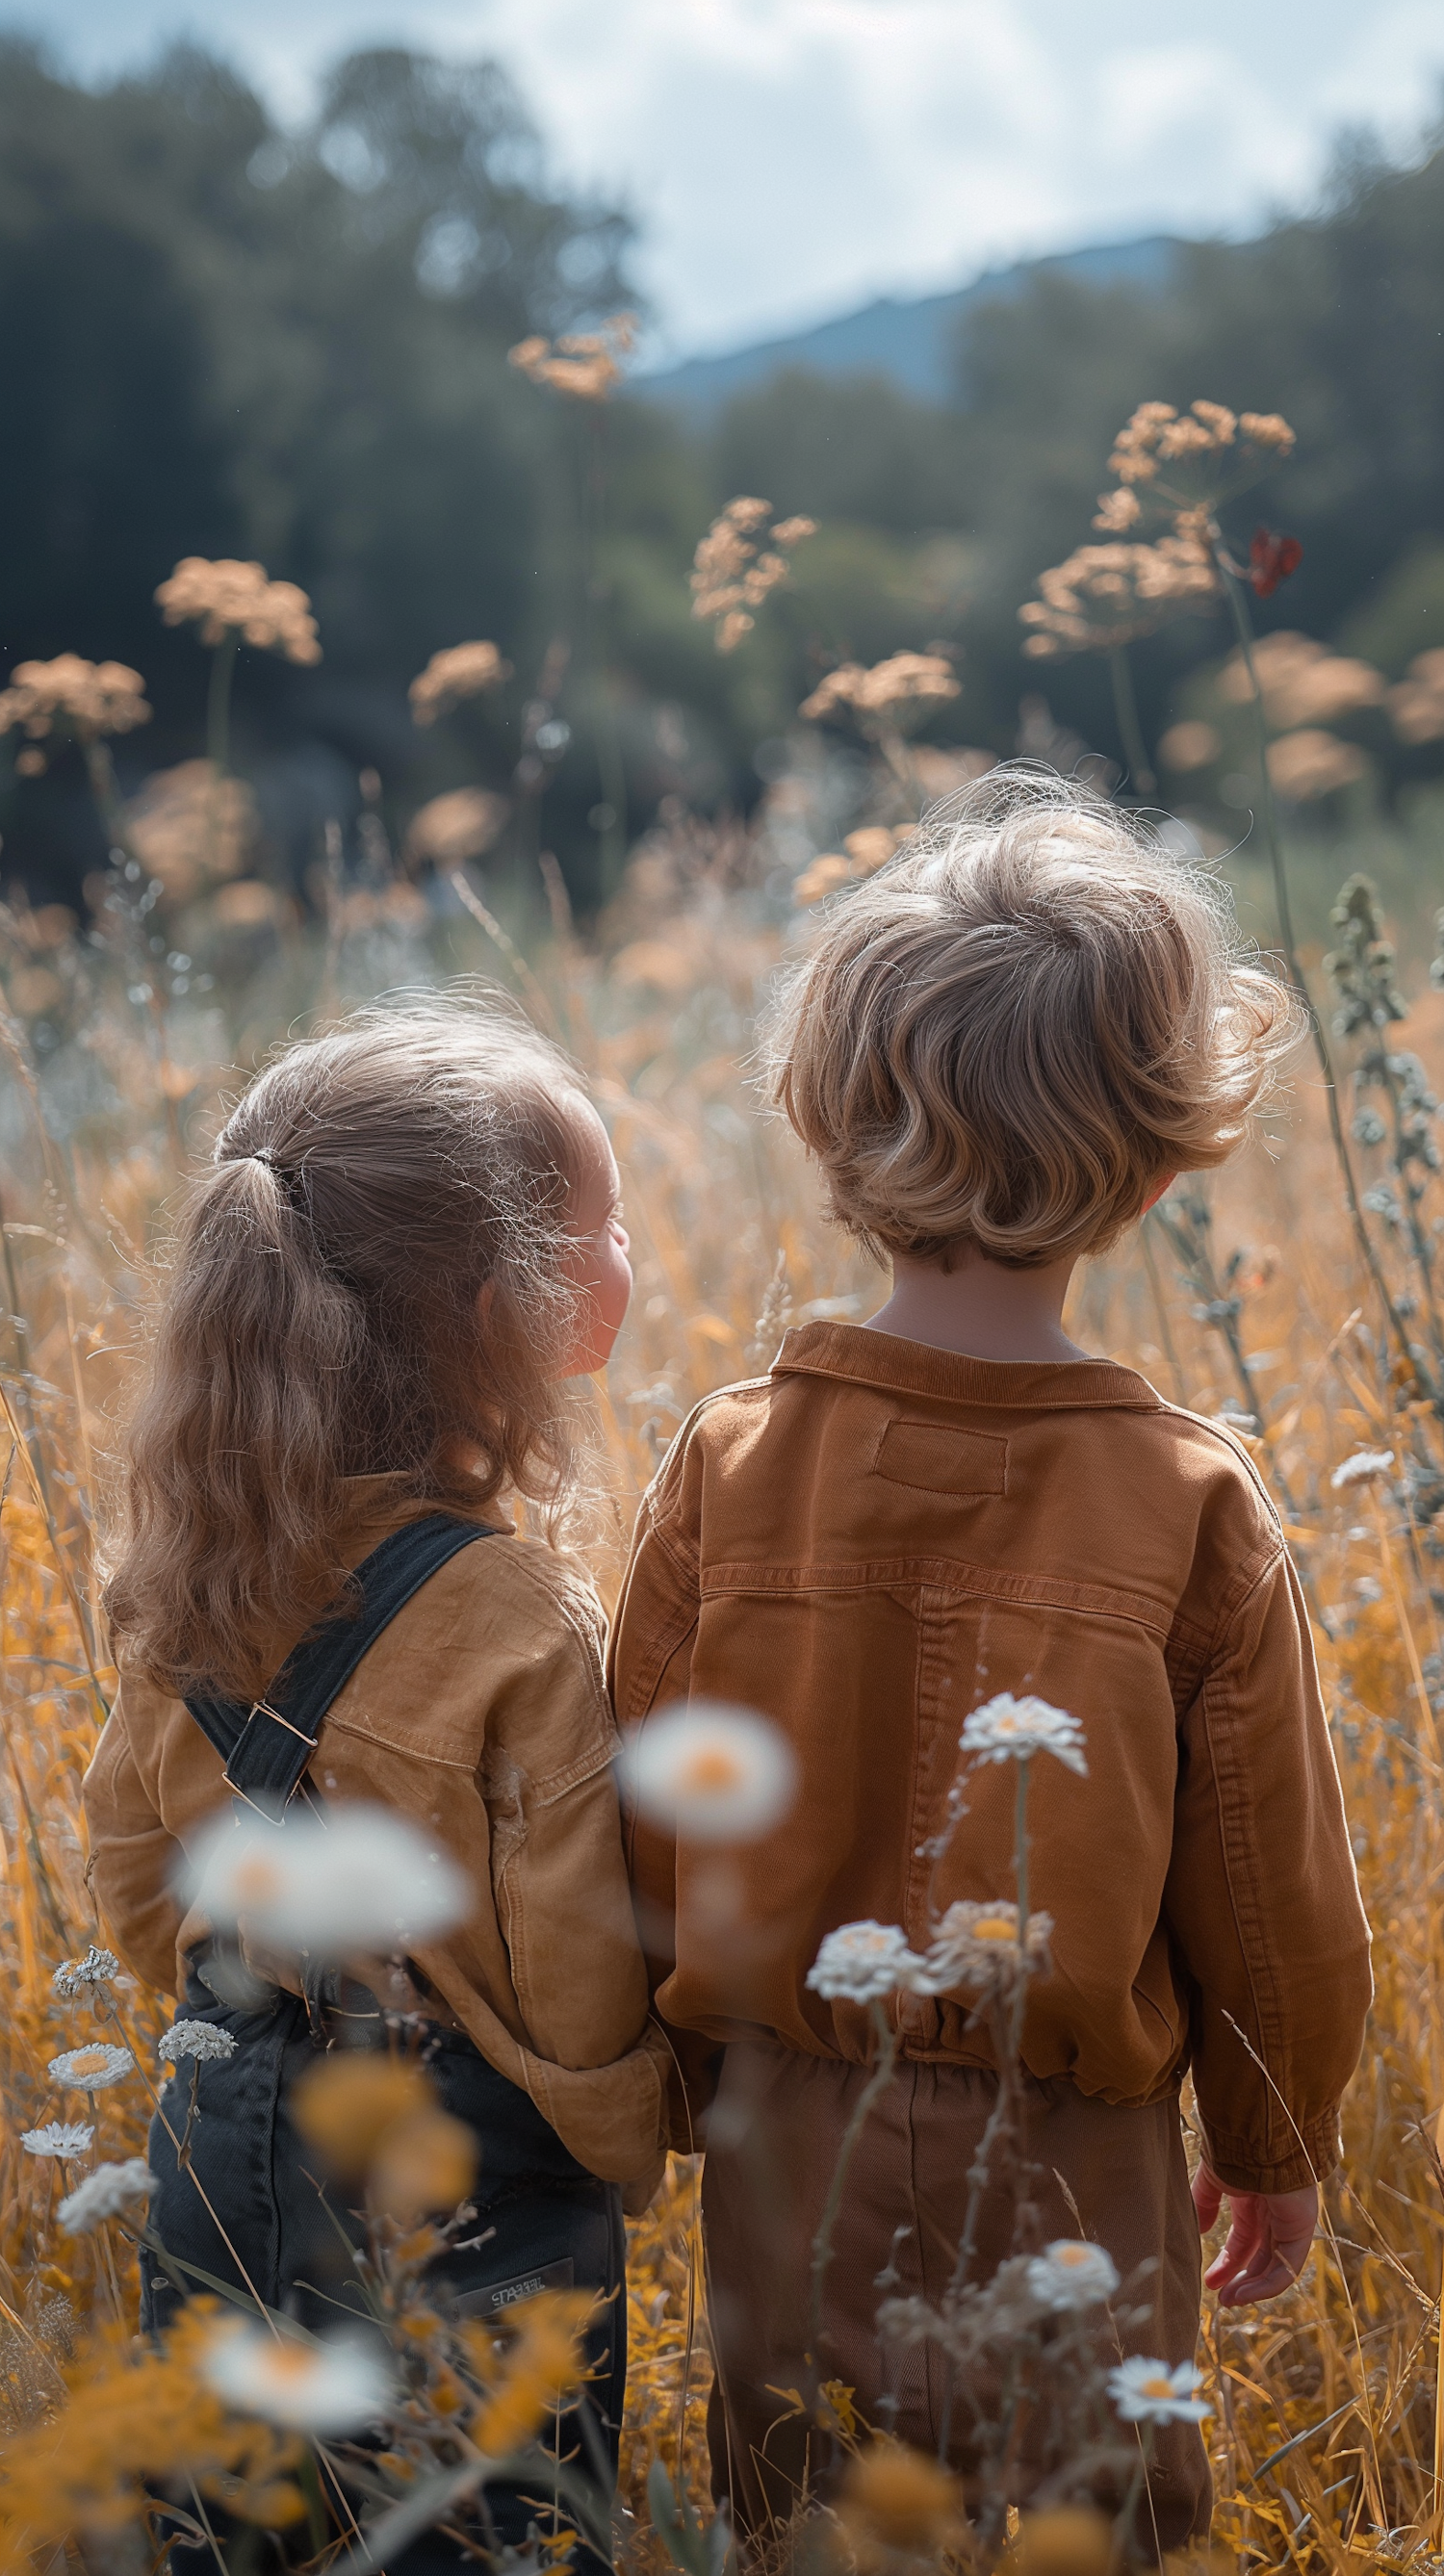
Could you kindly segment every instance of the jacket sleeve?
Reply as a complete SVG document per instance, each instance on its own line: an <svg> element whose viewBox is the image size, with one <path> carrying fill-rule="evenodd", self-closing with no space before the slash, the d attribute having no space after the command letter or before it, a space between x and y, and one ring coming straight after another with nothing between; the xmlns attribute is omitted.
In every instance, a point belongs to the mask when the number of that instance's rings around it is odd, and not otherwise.
<svg viewBox="0 0 1444 2576"><path fill-rule="evenodd" d="M1192 2075L1209 2161L1225 2186L1267 2192L1301 2189L1337 2162L1339 2100L1359 2058L1371 1992L1369 1944L1304 1603L1287 1554L1278 1552L1228 1621L1181 1726L1174 1848L1165 1894L1165 1912L1193 1990Z"/></svg>
<svg viewBox="0 0 1444 2576"><path fill-rule="evenodd" d="M700 1604L699 1560L695 1505L691 1501L687 1435L684 1431L642 1504L610 1644L609 1681L618 1722L625 1729L688 1697ZM638 1930L645 1956L650 1994L655 1997L675 1966L676 1850L673 1838L631 1811L626 1818L626 1850ZM662 2019L672 2057L667 2103L670 2142L678 2152L690 2152L704 2143L706 2117L720 2074L722 2051L714 2039Z"/></svg>
<svg viewBox="0 0 1444 2576"><path fill-rule="evenodd" d="M128 1966L148 1985L170 1994L177 1986L177 1939L183 1912L171 1892L172 1874L182 1852L152 1807L133 1755L126 1727L123 1684L85 1776L82 1795L89 1842L87 1875L103 1927Z"/></svg>

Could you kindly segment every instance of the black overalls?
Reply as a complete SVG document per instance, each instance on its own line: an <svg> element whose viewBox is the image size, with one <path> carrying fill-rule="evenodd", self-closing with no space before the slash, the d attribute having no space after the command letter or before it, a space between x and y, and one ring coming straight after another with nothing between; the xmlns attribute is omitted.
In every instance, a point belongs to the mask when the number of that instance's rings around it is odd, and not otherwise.
<svg viewBox="0 0 1444 2576"><path fill-rule="evenodd" d="M344 2328L343 2310L370 2321L336 2219L359 2247L365 2230L329 2193L330 2219L310 2174L316 2162L287 2117L291 2083L329 2045L387 2045L387 2027L367 1990L325 1979L303 1999L276 1988L256 2010L235 2003L235 1963L209 1944L191 1955L184 2014L229 2032L239 2045L227 2061L202 2063L189 2162L235 2250L229 2251L159 2116L151 2123L150 2163L157 2180L150 2225L169 2253L325 2334ZM615 2476L625 2383L625 2240L619 2189L592 2176L569 2152L527 2094L492 2067L467 2036L430 2024L421 2032L419 2054L446 2111L474 2129L479 2153L475 2223L437 2265L436 2295L465 2315L495 2316L543 2288L594 2289L604 2301L587 2341L592 2374L578 2406L560 2419L558 2450L599 2491L604 2522ZM226 1762L226 1784L275 1822L301 1786L326 1710L389 1620L453 1552L490 1533L476 1524L434 1514L396 1531L356 1570L363 1608L302 1642L254 1708L197 1697L186 1704ZM499 2545L522 2545L531 2521L549 2522L514 2489L488 2485L485 2501ZM142 2322L154 2332L172 2322L184 2293L144 2252ZM392 2562L409 2576L457 2564L458 2550L433 2532ZM183 2131L193 2070L185 2063L164 2096L166 2120ZM207 2551L177 2548L176 2573L215 2569ZM574 2561L589 2576L608 2563L583 2546Z"/></svg>

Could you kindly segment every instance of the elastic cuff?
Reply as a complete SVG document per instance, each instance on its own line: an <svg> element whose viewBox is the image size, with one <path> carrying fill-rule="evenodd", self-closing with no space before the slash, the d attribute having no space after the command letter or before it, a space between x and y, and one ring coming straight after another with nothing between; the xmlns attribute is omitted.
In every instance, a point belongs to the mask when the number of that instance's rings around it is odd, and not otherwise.
<svg viewBox="0 0 1444 2576"><path fill-rule="evenodd" d="M1294 2151L1282 2157L1260 2159L1250 2141L1203 2127L1205 2159L1218 2181L1227 2189L1268 2195L1303 2190L1325 2179L1340 2161L1339 2116L1337 2106L1294 2133Z"/></svg>

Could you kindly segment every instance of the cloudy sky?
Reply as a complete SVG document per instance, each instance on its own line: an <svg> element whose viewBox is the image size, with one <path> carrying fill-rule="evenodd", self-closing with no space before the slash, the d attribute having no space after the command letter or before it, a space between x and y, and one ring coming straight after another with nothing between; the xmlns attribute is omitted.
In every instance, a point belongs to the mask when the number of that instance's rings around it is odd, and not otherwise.
<svg viewBox="0 0 1444 2576"><path fill-rule="evenodd" d="M958 283L995 259L1161 230L1240 233L1315 190L1340 126L1369 122L1398 147L1436 112L1444 69L1444 17L1436 0L1217 0L1186 11L1166 0L42 0L0 0L0 25L44 29L61 56L88 77L136 63L177 33L197 37L236 62L288 120L304 118L318 68L352 45L399 40L462 59L493 52L513 69L566 177L620 193L645 227L641 268L668 354L719 349L849 308L880 291L918 292Z"/></svg>

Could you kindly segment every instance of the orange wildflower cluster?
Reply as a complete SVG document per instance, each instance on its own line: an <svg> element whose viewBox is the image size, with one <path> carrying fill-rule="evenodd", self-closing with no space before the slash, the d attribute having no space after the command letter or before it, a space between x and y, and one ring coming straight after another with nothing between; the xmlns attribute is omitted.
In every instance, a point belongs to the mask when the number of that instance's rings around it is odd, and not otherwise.
<svg viewBox="0 0 1444 2576"><path fill-rule="evenodd" d="M810 721L825 721L844 711L851 711L865 726L868 719L894 721L903 713L960 695L960 685L949 662L942 654L899 652L870 668L854 663L842 665L826 675L798 711Z"/></svg>
<svg viewBox="0 0 1444 2576"><path fill-rule="evenodd" d="M247 2521L275 2529L296 2522L305 2510L289 2471L300 2454L295 2438L231 2413L208 2385L202 2362L220 2310L212 2298L191 2299L161 2350L146 2350L119 2325L105 2333L67 2376L68 2403L42 2421L7 2437L0 2466L0 2565L28 2566L35 2550L62 2542L79 2528L91 2535L117 2529L134 2520L146 2482L193 2479L201 2492Z"/></svg>
<svg viewBox="0 0 1444 2576"><path fill-rule="evenodd" d="M1094 526L1108 535L1124 535L1149 515L1173 520L1178 534L1206 539L1217 504L1253 484L1290 454L1296 442L1294 430L1280 414L1235 413L1226 406L1199 399L1184 414L1164 402L1150 401L1138 406L1115 440L1108 467L1117 487L1101 496Z"/></svg>
<svg viewBox="0 0 1444 2576"><path fill-rule="evenodd" d="M790 576L790 550L816 532L816 522L801 516L782 520L770 527L768 548L760 550L759 532L772 513L770 502L753 496L739 496L728 503L696 546L691 582L694 617L716 621L716 643L720 652L731 652L756 623L750 611Z"/></svg>
<svg viewBox="0 0 1444 2576"><path fill-rule="evenodd" d="M1292 630L1279 630L1258 640L1253 649L1253 661L1269 724L1280 733L1300 726L1330 724L1343 715L1380 704L1386 696L1385 677L1365 661L1336 654L1325 643ZM1250 701L1253 689L1241 653L1233 654L1217 681L1220 693L1227 702L1244 705Z"/></svg>
<svg viewBox="0 0 1444 2576"><path fill-rule="evenodd" d="M469 641L434 653L425 669L410 685L409 695L414 723L427 727L459 703L500 685L511 676L511 665L504 660L493 641Z"/></svg>
<svg viewBox="0 0 1444 2576"><path fill-rule="evenodd" d="M1444 648L1433 648L1413 658L1405 679L1389 690L1387 700L1389 716L1395 733L1402 742L1412 746L1444 738Z"/></svg>
<svg viewBox="0 0 1444 2576"><path fill-rule="evenodd" d="M535 384L548 386L576 400L604 401L622 379L622 362L631 350L636 335L636 315L624 311L606 319L596 332L564 335L554 341L533 334L511 348L508 362Z"/></svg>
<svg viewBox="0 0 1444 2576"><path fill-rule="evenodd" d="M261 563L191 557L181 560L154 595L168 626L193 621L200 626L202 643L214 647L233 637L260 649L274 650L295 664L314 665L322 656L308 594L291 582L270 579Z"/></svg>
<svg viewBox="0 0 1444 2576"><path fill-rule="evenodd" d="M864 826L846 837L841 852L822 852L809 863L793 884L793 903L798 908L811 907L845 884L859 882L876 873L912 835L912 826Z"/></svg>
<svg viewBox="0 0 1444 2576"><path fill-rule="evenodd" d="M1369 764L1363 749L1319 728L1307 727L1283 735L1268 746L1267 758L1270 781L1278 793L1297 802L1311 801L1353 783L1365 774Z"/></svg>
<svg viewBox="0 0 1444 2576"><path fill-rule="evenodd" d="M1220 579L1208 548L1197 536L1175 534L1151 543L1119 543L1079 547L1065 562L1044 572L1039 579L1040 598L1023 604L1018 617L1032 630L1022 649L1033 658L1052 658L1072 651L1108 649L1152 633L1172 617L1214 599Z"/></svg>
<svg viewBox="0 0 1444 2576"><path fill-rule="evenodd" d="M292 2111L299 2130L343 2184L366 2180L371 2205L401 2223L414 2223L427 2212L456 2209L475 2181L476 2152L473 2132L440 2109L433 2084L420 2066L377 2053L329 2056L303 2074L293 2092Z"/></svg>
<svg viewBox="0 0 1444 2576"><path fill-rule="evenodd" d="M598 2303L590 2292L546 2291L512 2311L505 2340L498 2340L480 2322L462 2327L462 2340L478 2373L492 2383L470 2426L470 2440L489 2458L503 2460L524 2447L554 2410L568 2402L586 2371L581 2339Z"/></svg>
<svg viewBox="0 0 1444 2576"><path fill-rule="evenodd" d="M0 693L0 734L19 727L34 745L59 731L72 733L83 741L128 732L151 720L152 710L144 697L144 681L135 670L116 662L93 663L75 654L63 654L48 662L28 661L14 667L9 688ZM16 766L25 775L38 774L45 766L45 753L29 747L19 753Z"/></svg>

